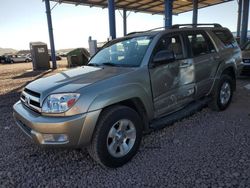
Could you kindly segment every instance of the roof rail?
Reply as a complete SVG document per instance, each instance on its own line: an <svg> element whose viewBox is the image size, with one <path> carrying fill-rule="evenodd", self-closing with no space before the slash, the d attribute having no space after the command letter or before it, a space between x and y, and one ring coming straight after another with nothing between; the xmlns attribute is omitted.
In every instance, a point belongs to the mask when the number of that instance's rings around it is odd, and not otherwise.
<svg viewBox="0 0 250 188"><path fill-rule="evenodd" d="M164 30L167 28L163 27L156 27L158 28L149 29L151 30L147 30L144 32L149 32L161 29L165 29Z"/></svg>
<svg viewBox="0 0 250 188"><path fill-rule="evenodd" d="M132 35L133 34L142 33L149 32L161 29L165 29L165 27L156 27L158 28L154 28L149 30L141 31L137 31L126 34L126 36Z"/></svg>
<svg viewBox="0 0 250 188"><path fill-rule="evenodd" d="M134 31L136 32L131 32L125 35L127 36L139 33L142 33L146 31Z"/></svg>
<svg viewBox="0 0 250 188"><path fill-rule="evenodd" d="M217 23L213 23L211 24L177 24L172 26L173 29L176 29L182 27L186 27L184 26L188 27L192 27L205 26L214 26L216 28L221 28L223 27L219 24Z"/></svg>
<svg viewBox="0 0 250 188"><path fill-rule="evenodd" d="M222 26L221 25L217 23L213 23L209 24L205 23L207 24L176 24L169 28L170 29L177 29L181 27L191 27L206 26L213 26L215 28L222 28ZM134 34L141 33L149 32L161 29L165 29L164 30L167 28L163 27L156 27L158 28L149 29L151 30L140 31L132 32L127 34L126 36Z"/></svg>

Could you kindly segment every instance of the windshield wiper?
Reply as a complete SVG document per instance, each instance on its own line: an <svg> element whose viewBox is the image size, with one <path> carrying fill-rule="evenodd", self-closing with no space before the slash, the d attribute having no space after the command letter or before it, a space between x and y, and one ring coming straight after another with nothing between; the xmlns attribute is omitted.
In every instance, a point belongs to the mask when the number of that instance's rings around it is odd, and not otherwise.
<svg viewBox="0 0 250 188"><path fill-rule="evenodd" d="M92 66L96 67L101 66L99 64L95 63L90 63L86 65L88 66Z"/></svg>
<svg viewBox="0 0 250 188"><path fill-rule="evenodd" d="M105 62L103 63L102 64L102 65L113 66L117 66L117 64L110 62Z"/></svg>

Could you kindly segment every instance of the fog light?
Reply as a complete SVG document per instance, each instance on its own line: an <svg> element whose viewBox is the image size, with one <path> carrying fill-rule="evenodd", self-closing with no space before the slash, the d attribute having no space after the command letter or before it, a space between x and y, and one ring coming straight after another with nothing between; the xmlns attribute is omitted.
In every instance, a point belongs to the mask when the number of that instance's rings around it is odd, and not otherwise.
<svg viewBox="0 0 250 188"><path fill-rule="evenodd" d="M42 137L43 135L43 139L45 143L54 142L59 142L57 143L66 142L68 141L68 136L65 134L43 134Z"/></svg>

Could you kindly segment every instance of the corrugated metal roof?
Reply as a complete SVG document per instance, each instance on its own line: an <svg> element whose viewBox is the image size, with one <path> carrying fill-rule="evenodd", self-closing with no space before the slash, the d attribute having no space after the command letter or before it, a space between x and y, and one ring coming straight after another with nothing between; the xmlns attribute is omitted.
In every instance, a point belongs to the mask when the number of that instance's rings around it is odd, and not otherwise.
<svg viewBox="0 0 250 188"><path fill-rule="evenodd" d="M137 12L142 12L154 14L164 14L164 0L115 0L115 3L116 9L124 9ZM98 7L106 8L107 6L107 0L49 0L52 1L62 3L66 3L78 5L85 5L93 7L93 6ZM179 14L185 12L191 11L193 9L193 5L192 0L174 0L173 3L173 14ZM214 5L231 1L233 0L198 0L198 6L199 8L203 8Z"/></svg>

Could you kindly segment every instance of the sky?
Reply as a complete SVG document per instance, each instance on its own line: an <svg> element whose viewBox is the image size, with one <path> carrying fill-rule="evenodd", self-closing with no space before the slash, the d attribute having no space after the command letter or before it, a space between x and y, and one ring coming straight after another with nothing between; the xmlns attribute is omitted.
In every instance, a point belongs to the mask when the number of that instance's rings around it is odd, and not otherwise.
<svg viewBox="0 0 250 188"><path fill-rule="evenodd" d="M1 0L0 5L1 9L0 14L0 48L13 48L18 50L25 49L29 49L29 42L40 41L47 43L49 47L49 39L46 14L45 11L45 3L40 0L27 0L23 1L19 0ZM61 4L52 9L52 19L55 43L55 47L57 50L61 49L81 47L88 47L88 37L91 36L99 42L105 41L109 36L108 11L107 9L97 8L86 6L78 6L66 4ZM219 23L228 28L232 31L236 31L238 5L237 0L206 8L200 9L198 13L198 23ZM164 22L162 15L154 15L142 13L132 13L128 16L128 32L147 30L153 28L162 27ZM173 16L173 24L188 23L192 23L192 12L189 12ZM118 10L116 12L116 18L117 36L120 37L123 35L123 31L122 18ZM54 4L52 1L51 6L52 8ZM250 23L247 27L250 28Z"/></svg>

